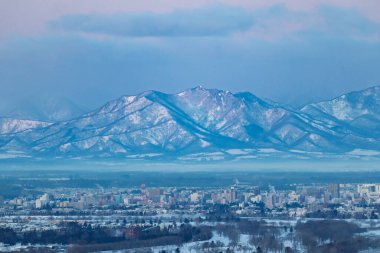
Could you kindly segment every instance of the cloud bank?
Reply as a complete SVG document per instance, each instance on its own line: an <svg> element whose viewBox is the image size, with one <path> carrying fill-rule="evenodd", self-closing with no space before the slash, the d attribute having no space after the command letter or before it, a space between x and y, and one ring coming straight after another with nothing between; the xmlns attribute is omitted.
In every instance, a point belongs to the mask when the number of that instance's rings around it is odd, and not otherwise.
<svg viewBox="0 0 380 253"><path fill-rule="evenodd" d="M135 37L204 37L242 35L267 39L280 38L284 36L300 38L300 34L306 38L310 36L329 36L379 40L380 23L374 21L352 9L339 9L324 5L309 11L294 11L289 9L284 5L277 5L256 10L249 10L236 7L216 5L200 9L183 10L166 13L146 13L142 14L128 13L121 13L112 15L102 14L88 14L66 15L49 22L50 29L55 31L78 32L112 36Z"/></svg>
<svg viewBox="0 0 380 253"><path fill-rule="evenodd" d="M176 92L201 84L207 87L238 91L245 90L286 103L296 105L333 96L352 90L380 84L380 18L372 11L380 2L368 1L284 1L185 1L167 1L159 6L150 1L125 1L111 0L107 2L96 0L90 2L79 0L70 6L66 1L50 1L38 9L25 2L13 1L0 3L0 29L0 72L1 80L0 107L9 107L16 103L22 103L24 96L29 94L54 93L71 98L89 108L99 105L104 101L126 94L135 94L148 89Z"/></svg>
<svg viewBox="0 0 380 253"><path fill-rule="evenodd" d="M127 13L112 15L101 15L97 14L87 15L72 15L64 16L50 23L50 28L60 30L97 33L119 36L146 37L158 37L215 36L225 36L237 32L245 31L253 25L254 19L252 13L239 8L228 8L219 6L214 8L209 8L197 10L172 12L167 14L150 13L140 14L133 14Z"/></svg>

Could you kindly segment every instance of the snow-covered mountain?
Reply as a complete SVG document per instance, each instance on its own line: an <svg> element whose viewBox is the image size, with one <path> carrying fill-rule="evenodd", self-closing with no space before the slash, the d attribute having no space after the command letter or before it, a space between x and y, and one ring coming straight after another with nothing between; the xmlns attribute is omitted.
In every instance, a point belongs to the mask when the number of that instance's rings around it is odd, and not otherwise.
<svg viewBox="0 0 380 253"><path fill-rule="evenodd" d="M361 117L366 116L372 116L376 118L380 118L380 86L376 86L360 91L356 91L345 94L331 100L310 104L305 106L300 110L315 116L324 116L323 113L333 117L339 120L351 122Z"/></svg>
<svg viewBox="0 0 380 253"><path fill-rule="evenodd" d="M5 128L0 136L0 150L4 152L21 152L35 156L78 157L140 157L144 156L187 157L197 154L216 154L229 155L253 153L260 150L298 153L342 153L360 150L380 150L380 135L372 131L369 135L366 130L380 128L379 86L361 92L350 93L334 100L309 105L298 111L270 101L259 98L248 92L234 94L227 91L196 87L176 94L167 94L155 91L149 91L133 96L124 96L109 102L98 109L70 120L26 128ZM364 119L372 124L367 126Z"/></svg>
<svg viewBox="0 0 380 253"><path fill-rule="evenodd" d="M10 134L19 133L25 131L31 130L48 126L51 123L39 121L29 120L16 119L8 118L0 118L0 135Z"/></svg>
<svg viewBox="0 0 380 253"><path fill-rule="evenodd" d="M324 101L307 105L301 109L301 111L310 115L315 118L326 121L327 120L336 124L342 124L349 125L350 127L363 134L378 137L380 133L380 86L376 86L360 91L356 91L348 93L328 101Z"/></svg>

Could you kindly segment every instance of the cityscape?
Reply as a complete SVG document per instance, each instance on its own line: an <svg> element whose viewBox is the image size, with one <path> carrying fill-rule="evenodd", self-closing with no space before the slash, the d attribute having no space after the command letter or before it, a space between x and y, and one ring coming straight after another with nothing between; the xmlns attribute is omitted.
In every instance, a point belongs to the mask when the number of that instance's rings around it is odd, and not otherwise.
<svg viewBox="0 0 380 253"><path fill-rule="evenodd" d="M152 187L143 183L139 186L127 188L117 187L66 187L46 188L42 185L34 189L34 193L8 197L0 196L0 236L5 242L0 244L0 252L28 252L32 250L39 252L90 252L101 249L112 250L121 249L125 252L259 252L303 252L310 247L297 232L309 223L326 221L337 222L337 224L317 224L321 227L326 226L347 226L349 231L353 230L351 237L365 239L362 245L352 248L352 252L375 249L380 236L380 183L321 183L280 185L278 190L274 185L259 186L233 179L233 184L223 187L206 186ZM268 227L268 233L276 234L276 241L261 241L255 236L255 232L244 230L247 222L253 230L257 227ZM172 239L182 232L186 225L200 230L190 238ZM55 181L66 184L72 179L65 177L44 178L48 181ZM77 238L90 229L92 232L85 244ZM95 242L88 239L101 233L103 239ZM23 243L15 241L11 234L20 238ZM239 228L229 232L228 228L235 225ZM65 232L67 238L53 234ZM318 250L323 250L324 244L320 242ZM330 246L330 248L338 249L343 246ZM357 244L355 240L350 241Z"/></svg>
<svg viewBox="0 0 380 253"><path fill-rule="evenodd" d="M61 215L78 213L95 214L99 212L106 212L110 214L118 214L141 213L148 215L173 214L177 212L206 214L212 205L226 205L230 207L234 214L241 216L289 217L311 217L322 218L327 217L365 219L377 219L380 211L380 184L332 184L294 185L288 190L276 190L274 186L269 185L267 190L257 186L241 185L237 184L227 188L202 188L188 187L150 188L142 184L140 188L90 189L65 188L51 189L37 189L47 192L40 196L27 195L9 199L0 198L1 215L5 216L11 212L20 215L57 214Z"/></svg>

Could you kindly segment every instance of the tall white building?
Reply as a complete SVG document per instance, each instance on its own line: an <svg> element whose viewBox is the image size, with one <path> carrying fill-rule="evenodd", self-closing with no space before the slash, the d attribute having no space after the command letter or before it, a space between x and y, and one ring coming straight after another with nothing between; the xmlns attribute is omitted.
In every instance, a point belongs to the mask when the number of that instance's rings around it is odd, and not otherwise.
<svg viewBox="0 0 380 253"><path fill-rule="evenodd" d="M42 202L40 198L37 199L35 204L37 209L41 209L43 206Z"/></svg>
<svg viewBox="0 0 380 253"><path fill-rule="evenodd" d="M44 207L49 203L50 199L49 195L46 193L44 194L39 198L36 200L36 208L39 209L43 208Z"/></svg>

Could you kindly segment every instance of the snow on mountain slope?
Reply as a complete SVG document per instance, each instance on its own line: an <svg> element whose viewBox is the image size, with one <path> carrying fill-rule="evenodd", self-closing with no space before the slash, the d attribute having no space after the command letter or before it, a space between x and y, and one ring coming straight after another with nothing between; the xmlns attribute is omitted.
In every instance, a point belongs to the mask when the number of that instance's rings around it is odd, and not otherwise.
<svg viewBox="0 0 380 253"><path fill-rule="evenodd" d="M140 96L130 99L126 97L110 102L100 109L73 120L55 124L35 132L29 142L33 147L33 151L46 152L53 152L74 154L83 152L108 154L129 152L133 153L154 150L165 150L180 149L194 141L194 137L175 122L166 109L158 104L153 102L142 95Z"/></svg>
<svg viewBox="0 0 380 253"><path fill-rule="evenodd" d="M8 118L0 118L0 134L8 134L20 132L37 128L39 128L47 126L52 123L38 121L28 120L23 120Z"/></svg>
<svg viewBox="0 0 380 253"><path fill-rule="evenodd" d="M49 124L41 124L30 122L24 122L14 126L10 123L4 125L0 139L0 151L18 151L32 154L76 157L81 156L90 157L94 156L111 157L138 157L142 154L148 154L177 156L195 153L220 152L228 156L233 155L223 150L240 150L271 149L286 152L290 150L299 150L309 152L348 152L355 149L380 150L380 139L372 133L371 135L366 134L367 128L379 129L378 87L359 92L348 94L334 100L310 105L299 111L290 109L279 104L261 99L247 92L233 94L227 91L198 87L175 94L167 94L155 91L149 91L133 96L123 96L107 103L98 109L73 119Z"/></svg>
<svg viewBox="0 0 380 253"><path fill-rule="evenodd" d="M334 125L337 129L343 127L348 128L357 135L359 136L380 138L380 86L375 86L364 90L352 92L343 95L331 100L307 105L301 109L301 111L315 118Z"/></svg>
<svg viewBox="0 0 380 253"><path fill-rule="evenodd" d="M184 115L181 110L170 105L164 98L164 94L152 91L143 93L137 96L125 96L110 102L97 110L86 114L81 117L68 121L56 123L32 133L7 136L11 139L16 138L23 140L35 152L48 152L68 154L97 154L106 155L147 152L178 152L186 148L190 149L208 146L208 140L216 140L228 143L228 138L224 138L203 128Z"/></svg>
<svg viewBox="0 0 380 253"><path fill-rule="evenodd" d="M351 122L361 117L366 116L371 116L380 121L380 86L376 86L360 91L351 92L343 95L331 100L307 105L300 110L311 115L320 117L331 116L339 120L344 121Z"/></svg>
<svg viewBox="0 0 380 253"><path fill-rule="evenodd" d="M233 94L227 91L212 89L213 90L197 87L192 89L182 92L171 97L171 101L179 107L189 116L200 125L212 131L217 132L221 135L236 139L250 146L274 146L278 148L285 148L289 146L301 146L307 142L304 148L315 149L319 149L320 143L317 142L323 141L325 145L329 144L329 149L337 149L330 140L341 134L337 133L330 129L320 122L311 119L299 112L293 111L275 103L268 102L261 99L248 92Z"/></svg>

